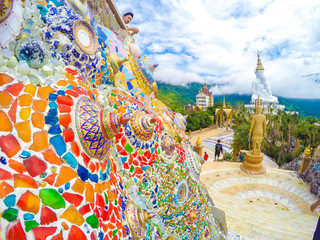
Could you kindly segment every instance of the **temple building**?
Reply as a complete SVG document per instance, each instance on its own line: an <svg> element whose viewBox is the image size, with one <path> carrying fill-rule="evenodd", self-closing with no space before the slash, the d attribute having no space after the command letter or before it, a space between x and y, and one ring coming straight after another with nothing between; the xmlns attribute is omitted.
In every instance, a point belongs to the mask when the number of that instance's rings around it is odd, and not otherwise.
<svg viewBox="0 0 320 240"><path fill-rule="evenodd" d="M252 95L251 99L250 104L245 105L246 108L254 109L255 107L255 101L259 96L262 101L263 107L264 108L271 107L277 109L281 109L282 111L285 107L284 105L280 105L277 97L273 96L271 90L269 83L265 77L264 74L264 69L261 62L259 53L258 51L257 58L258 56L257 66L255 70L256 80L252 82L252 86L251 89Z"/></svg>
<svg viewBox="0 0 320 240"><path fill-rule="evenodd" d="M201 106L204 111L207 110L208 107L213 106L213 96L212 94L207 87L206 82L201 90L200 88L200 90L196 96L196 107L197 105L200 109L201 108Z"/></svg>

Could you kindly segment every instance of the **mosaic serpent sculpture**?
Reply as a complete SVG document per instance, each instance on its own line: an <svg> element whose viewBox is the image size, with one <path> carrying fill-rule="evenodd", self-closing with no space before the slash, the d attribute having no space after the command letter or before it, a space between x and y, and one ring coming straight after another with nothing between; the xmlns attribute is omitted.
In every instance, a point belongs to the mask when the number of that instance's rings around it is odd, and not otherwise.
<svg viewBox="0 0 320 240"><path fill-rule="evenodd" d="M2 1L0 28L0 183L0 239L20 239L78 239L225 239L225 234L220 230L214 217L208 195L198 178L200 167L200 157L195 154L184 132L187 123L180 114L174 113L161 102L152 96L156 95L153 74L154 67L146 59L136 59L111 30L96 23L90 9L97 6L87 6L86 2L74 0L28 1Z"/></svg>

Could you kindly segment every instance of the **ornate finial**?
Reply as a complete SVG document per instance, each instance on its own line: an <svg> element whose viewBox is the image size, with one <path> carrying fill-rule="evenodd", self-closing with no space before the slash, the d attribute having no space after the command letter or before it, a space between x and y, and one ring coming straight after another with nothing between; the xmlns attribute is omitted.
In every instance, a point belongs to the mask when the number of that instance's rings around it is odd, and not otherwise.
<svg viewBox="0 0 320 240"><path fill-rule="evenodd" d="M308 146L304 152L305 157L310 157L311 155L310 145L308 145Z"/></svg>
<svg viewBox="0 0 320 240"><path fill-rule="evenodd" d="M225 101L225 96L223 96L223 108L226 108Z"/></svg>
<svg viewBox="0 0 320 240"><path fill-rule="evenodd" d="M258 60L257 64L256 71L259 70L264 70L264 69L261 62L259 52L258 50L257 54Z"/></svg>
<svg viewBox="0 0 320 240"><path fill-rule="evenodd" d="M100 115L100 121L102 132L107 139L111 139L117 134L119 130L121 125L125 125L130 119L130 117L124 116L123 116L120 118L114 113L107 110L101 110Z"/></svg>
<svg viewBox="0 0 320 240"><path fill-rule="evenodd" d="M156 68L158 67L158 64L153 64L155 65L151 65L151 69L153 73L155 69Z"/></svg>
<svg viewBox="0 0 320 240"><path fill-rule="evenodd" d="M140 111L135 111L131 118L130 124L131 122L131 127L136 137L141 140L146 141L150 140L152 137L154 133L154 124L156 120L155 118L154 118L150 115Z"/></svg>
<svg viewBox="0 0 320 240"><path fill-rule="evenodd" d="M198 146L201 146L201 141L199 135L198 138L196 142L197 147Z"/></svg>

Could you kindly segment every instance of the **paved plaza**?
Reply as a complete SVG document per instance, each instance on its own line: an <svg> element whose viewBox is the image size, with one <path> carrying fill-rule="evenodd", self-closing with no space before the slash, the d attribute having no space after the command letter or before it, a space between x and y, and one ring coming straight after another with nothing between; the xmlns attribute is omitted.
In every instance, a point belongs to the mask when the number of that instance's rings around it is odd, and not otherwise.
<svg viewBox="0 0 320 240"><path fill-rule="evenodd" d="M266 174L256 175L249 175L240 170L240 163L232 162L218 162L214 161L214 148L218 139L220 139L225 150L230 151L233 138L233 134L232 130L215 129L195 135L190 140L194 144L199 136L203 147L203 152L207 151L209 155L209 160L203 164L200 179L207 187L209 194L216 206L225 212L228 229L228 239L236 240L257 240L312 239L320 211L316 210L314 213L310 211L310 205L318 199L310 193L308 185L298 176L296 172L278 169L276 164L265 155L263 163L267 170Z"/></svg>

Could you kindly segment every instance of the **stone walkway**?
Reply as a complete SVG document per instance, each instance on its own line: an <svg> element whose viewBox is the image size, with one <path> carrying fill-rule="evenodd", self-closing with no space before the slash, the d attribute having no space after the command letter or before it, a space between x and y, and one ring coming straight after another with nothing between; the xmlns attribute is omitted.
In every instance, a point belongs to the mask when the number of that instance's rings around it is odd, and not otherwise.
<svg viewBox="0 0 320 240"><path fill-rule="evenodd" d="M207 186L208 191L216 206L225 212L228 228L228 239L233 240L259 240L312 239L320 211L318 207L316 214L310 211L310 205L317 200L309 191L310 187L299 178L296 172L288 171L277 169L278 167L270 158L264 156L263 164L267 169L266 174L259 175L255 176L249 175L240 170L240 163L230 162L213 162L214 147L219 138L227 151L231 151L231 145L233 136L233 132L222 129L213 129L212 131L208 131L191 138L191 141L194 145L199 135L204 147L202 152L207 151L209 155L209 160L202 165L202 171L200 177L201 181Z"/></svg>
<svg viewBox="0 0 320 240"><path fill-rule="evenodd" d="M247 174L240 170L240 163L220 162L206 162L202 167L202 171L200 177L201 182L206 185L210 196L211 196L216 207L225 211L228 229L233 234L228 234L230 239L274 240L293 239L312 239L318 218L319 208L315 214L310 211L310 205L318 199L309 192L309 186L297 177L297 173L273 168L267 168L266 174L252 176Z"/></svg>

